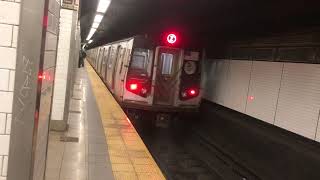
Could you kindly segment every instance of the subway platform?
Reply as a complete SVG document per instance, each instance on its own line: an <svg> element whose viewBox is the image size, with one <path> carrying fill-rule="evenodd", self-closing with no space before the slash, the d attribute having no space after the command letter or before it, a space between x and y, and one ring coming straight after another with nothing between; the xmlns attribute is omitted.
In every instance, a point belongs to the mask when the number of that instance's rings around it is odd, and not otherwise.
<svg viewBox="0 0 320 180"><path fill-rule="evenodd" d="M68 128L67 132L57 132L51 131L49 136L48 153L46 169L46 180L100 180L125 179L160 180L165 178L161 171L128 118L122 110L96 73L90 65L86 63L84 68L78 69L76 75L76 79L69 109Z"/></svg>

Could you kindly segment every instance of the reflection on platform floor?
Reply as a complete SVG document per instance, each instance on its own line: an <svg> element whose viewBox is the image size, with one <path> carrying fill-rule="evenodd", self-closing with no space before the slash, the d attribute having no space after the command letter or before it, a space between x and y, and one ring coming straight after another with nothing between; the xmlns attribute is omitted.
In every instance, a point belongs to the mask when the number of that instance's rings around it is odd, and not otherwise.
<svg viewBox="0 0 320 180"><path fill-rule="evenodd" d="M65 132L50 132L48 151L48 155L46 171L46 180L92 180L113 179L109 157L107 151L107 147L99 113L86 71L83 69L78 69L70 103L68 121L69 129Z"/></svg>

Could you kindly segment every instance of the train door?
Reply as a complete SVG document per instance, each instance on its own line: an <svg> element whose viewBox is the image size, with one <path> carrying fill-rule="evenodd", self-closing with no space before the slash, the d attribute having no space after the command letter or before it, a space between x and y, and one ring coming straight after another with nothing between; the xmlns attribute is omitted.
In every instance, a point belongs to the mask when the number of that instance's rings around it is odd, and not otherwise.
<svg viewBox="0 0 320 180"><path fill-rule="evenodd" d="M101 69L104 57L104 53L105 49L103 48L101 48L100 56L99 59L97 69L98 74L101 75Z"/></svg>
<svg viewBox="0 0 320 180"><path fill-rule="evenodd" d="M112 74L112 81L111 85L113 86L111 86L114 91L115 87L116 75L116 71L121 55L121 53L120 52L122 48L120 47L122 46L118 46L116 52L115 56L115 60L114 65L112 71L113 69Z"/></svg>
<svg viewBox="0 0 320 180"><path fill-rule="evenodd" d="M99 72L102 78L104 78L105 71L106 61L107 52L107 48L104 48L103 55L101 59L101 63L100 67Z"/></svg>
<svg viewBox="0 0 320 180"><path fill-rule="evenodd" d="M101 68L102 62L104 55L104 48L101 48L101 51L98 63L97 70L98 74L100 74L100 70Z"/></svg>
<svg viewBox="0 0 320 180"><path fill-rule="evenodd" d="M110 55L107 62L107 73L106 82L109 88L111 89L112 87L112 78L113 66L115 59L115 50L113 46L111 46L110 49Z"/></svg>
<svg viewBox="0 0 320 180"><path fill-rule="evenodd" d="M100 56L101 56L101 48L98 48L98 52L95 60L94 67L96 69L97 69Z"/></svg>
<svg viewBox="0 0 320 180"><path fill-rule="evenodd" d="M110 46L107 50L107 53L105 57L105 63L103 67L103 71L102 74L104 82L108 81L107 80L107 75L108 67L108 63L110 56L111 48Z"/></svg>
<svg viewBox="0 0 320 180"><path fill-rule="evenodd" d="M126 48L121 48L119 51L119 52L116 69L115 72L115 84L115 94L118 99L120 99L122 95L123 83L122 73L123 69L124 59L126 51Z"/></svg>
<svg viewBox="0 0 320 180"><path fill-rule="evenodd" d="M157 62L155 75L154 98L154 104L161 105L174 105L174 101L175 99L178 86L179 78L179 62L181 54L181 50L172 48L158 47L156 53L156 64Z"/></svg>

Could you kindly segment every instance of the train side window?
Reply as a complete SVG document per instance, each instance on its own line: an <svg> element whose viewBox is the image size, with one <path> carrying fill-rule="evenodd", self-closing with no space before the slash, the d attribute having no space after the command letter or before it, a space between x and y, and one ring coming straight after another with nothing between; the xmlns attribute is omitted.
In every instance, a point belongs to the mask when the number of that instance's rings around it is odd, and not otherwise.
<svg viewBox="0 0 320 180"><path fill-rule="evenodd" d="M161 55L162 65L162 75L171 75L172 71L173 59L173 54L166 53L162 53Z"/></svg>

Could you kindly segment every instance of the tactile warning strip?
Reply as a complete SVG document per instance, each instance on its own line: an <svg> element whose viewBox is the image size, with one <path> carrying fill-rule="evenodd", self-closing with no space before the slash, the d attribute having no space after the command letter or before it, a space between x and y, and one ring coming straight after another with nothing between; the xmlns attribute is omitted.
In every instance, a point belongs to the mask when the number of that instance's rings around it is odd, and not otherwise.
<svg viewBox="0 0 320 180"><path fill-rule="evenodd" d="M110 158L112 169L115 179L123 180L127 179L154 180L158 180L165 179L161 171L138 134L121 108L96 73L89 63L86 62L85 66L89 76L100 113L108 147L108 151Z"/></svg>

